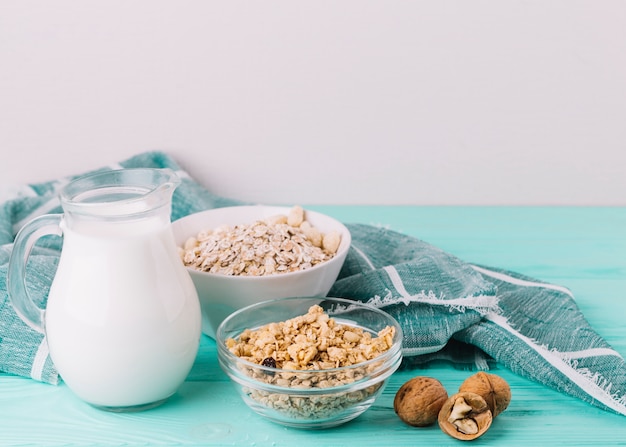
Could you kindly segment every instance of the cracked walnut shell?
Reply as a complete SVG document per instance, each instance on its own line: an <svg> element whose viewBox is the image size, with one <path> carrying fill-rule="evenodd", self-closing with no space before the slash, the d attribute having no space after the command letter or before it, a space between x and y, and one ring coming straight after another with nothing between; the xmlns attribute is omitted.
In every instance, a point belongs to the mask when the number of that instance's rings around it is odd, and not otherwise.
<svg viewBox="0 0 626 447"><path fill-rule="evenodd" d="M469 392L460 392L450 397L444 404L441 409L438 416L438 422L442 431L454 438L461 440L472 440L477 438L484 434L490 427L493 419L492 413L487 404L481 396L477 394Z"/></svg>
<svg viewBox="0 0 626 447"><path fill-rule="evenodd" d="M395 395L394 402L394 410L400 419L408 425L419 427L423 427L431 425L436 422L440 410L448 397L447 392L443 386L438 380L428 377L419 376L413 378L402 385Z"/></svg>
<svg viewBox="0 0 626 447"><path fill-rule="evenodd" d="M505 410L508 406L511 400L511 392L510 387L506 381L499 376L481 371L467 378L461 385L459 389L460 393L465 391L475 393L481 396L485 401L489 407L494 418Z"/></svg>

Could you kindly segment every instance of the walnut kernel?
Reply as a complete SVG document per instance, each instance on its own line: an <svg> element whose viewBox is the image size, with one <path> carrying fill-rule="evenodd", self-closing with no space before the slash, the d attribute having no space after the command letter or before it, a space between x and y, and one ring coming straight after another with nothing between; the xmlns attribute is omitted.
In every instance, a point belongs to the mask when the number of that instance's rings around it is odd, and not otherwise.
<svg viewBox="0 0 626 447"><path fill-rule="evenodd" d="M438 415L438 422L441 429L450 436L460 440L473 440L484 434L490 427L493 417L488 405L480 395L469 392L460 392L448 398L442 407Z"/></svg>

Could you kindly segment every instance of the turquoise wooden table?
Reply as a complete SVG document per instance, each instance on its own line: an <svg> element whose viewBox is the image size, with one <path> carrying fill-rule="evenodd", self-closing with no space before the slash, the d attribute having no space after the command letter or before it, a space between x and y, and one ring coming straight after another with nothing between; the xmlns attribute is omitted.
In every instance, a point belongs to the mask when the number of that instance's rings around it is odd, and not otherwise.
<svg viewBox="0 0 626 447"><path fill-rule="evenodd" d="M393 375L384 393L372 408L350 423L323 431L308 431L286 428L263 420L244 406L225 375L218 366L214 341L204 336L196 362L185 384L165 405L145 412L118 414L99 411L77 400L64 385L53 386L14 376L0 375L0 445L212 445L263 446L375 446L460 445L464 442L447 437L437 426L418 429L403 424L395 415L392 404L395 393L404 382L415 375L427 375L439 379L452 394L471 372L457 369L446 363L431 364L423 369L401 370ZM593 327L622 355L626 355L626 208L505 207L311 206L309 208L329 214L343 221L382 225L427 241L469 262L501 267L567 287L573 291L579 306ZM511 386L513 398L509 408L495 420L490 430L470 445L545 446L626 446L626 417L606 412L516 375L501 367L492 371L506 379Z"/></svg>

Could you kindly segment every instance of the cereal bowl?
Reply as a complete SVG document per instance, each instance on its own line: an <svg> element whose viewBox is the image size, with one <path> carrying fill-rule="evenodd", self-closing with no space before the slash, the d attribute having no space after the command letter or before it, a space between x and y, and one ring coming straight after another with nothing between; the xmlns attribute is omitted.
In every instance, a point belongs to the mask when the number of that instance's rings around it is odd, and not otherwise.
<svg viewBox="0 0 626 447"><path fill-rule="evenodd" d="M300 268L286 272L253 276L208 272L199 270L195 267L187 267L199 296L202 310L202 331L214 339L216 329L223 319L234 311L254 303L279 298L297 296L324 296L328 293L339 273L347 255L351 241L350 232L343 224L327 215L304 209L304 220L322 235L335 234L339 235L339 244L331 258L306 268ZM193 214L174 221L172 227L176 244L182 248L190 237L197 237L200 233L229 226L247 226L259 221L269 221L277 216L288 216L295 208L254 205L217 208ZM225 251L234 251L228 247Z"/></svg>
<svg viewBox="0 0 626 447"><path fill-rule="evenodd" d="M234 312L219 325L216 336L219 363L224 372L229 376L242 399L256 413L276 423L297 428L320 429L339 425L357 417L369 408L383 391L388 379L399 366L402 359L402 331L395 319L385 312L359 302L345 299L308 297L276 299L255 304Z"/></svg>

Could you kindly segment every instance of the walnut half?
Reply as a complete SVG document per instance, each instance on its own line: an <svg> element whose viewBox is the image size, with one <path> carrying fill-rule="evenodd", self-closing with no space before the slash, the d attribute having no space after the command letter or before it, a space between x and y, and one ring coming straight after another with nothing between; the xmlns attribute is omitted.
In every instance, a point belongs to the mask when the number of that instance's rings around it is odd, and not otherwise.
<svg viewBox="0 0 626 447"><path fill-rule="evenodd" d="M480 395L469 392L460 392L450 397L444 404L439 413L438 418L438 422L441 429L447 434L459 440L473 440L484 434L488 430L491 425L493 417L488 405Z"/></svg>

